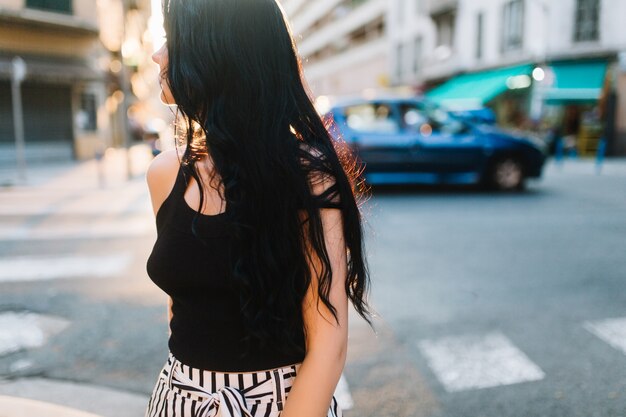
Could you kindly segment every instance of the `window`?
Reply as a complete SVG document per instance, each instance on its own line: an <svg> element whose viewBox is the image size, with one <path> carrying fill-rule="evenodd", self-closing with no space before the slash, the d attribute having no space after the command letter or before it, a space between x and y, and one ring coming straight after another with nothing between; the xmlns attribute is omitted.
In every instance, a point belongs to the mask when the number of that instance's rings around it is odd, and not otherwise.
<svg viewBox="0 0 626 417"><path fill-rule="evenodd" d="M454 11L450 11L433 16L433 19L436 26L436 46L447 46L451 48L453 47L454 38L454 34L455 20L456 15Z"/></svg>
<svg viewBox="0 0 626 417"><path fill-rule="evenodd" d="M414 42L414 48L413 71L415 75L419 74L421 66L422 52L422 39L421 37L417 37Z"/></svg>
<svg viewBox="0 0 626 417"><path fill-rule="evenodd" d="M424 113L422 108L416 106L412 104L404 104L400 106L401 116L401 121L403 129L413 132L420 131L423 125L428 123L428 119Z"/></svg>
<svg viewBox="0 0 626 417"><path fill-rule="evenodd" d="M353 130L360 132L387 134L391 134L399 132L399 125L394 117L392 109L389 105L381 103L371 103L369 104L357 105L346 108L345 114L348 127Z"/></svg>
<svg viewBox="0 0 626 417"><path fill-rule="evenodd" d="M358 7L362 5L368 1L369 0L343 0L337 8L344 8L348 11L349 11Z"/></svg>
<svg viewBox="0 0 626 417"><path fill-rule="evenodd" d="M438 107L430 105L422 105L415 103L402 103L400 109L402 128L406 131L413 133L419 133L426 138L434 133L450 135L462 133L465 129L465 125L462 121L451 116L450 113Z"/></svg>
<svg viewBox="0 0 626 417"><path fill-rule="evenodd" d="M425 0L415 0L415 9L418 15L420 15L424 13L425 12L424 8L425 4Z"/></svg>
<svg viewBox="0 0 626 417"><path fill-rule="evenodd" d="M484 15L481 11L477 16L476 39L476 49L475 51L476 59L480 60L483 56L483 48L484 26Z"/></svg>
<svg viewBox="0 0 626 417"><path fill-rule="evenodd" d="M575 28L574 39L576 42L589 41L595 41L599 39L599 25L600 7L599 0L577 0L576 14L575 19Z"/></svg>
<svg viewBox="0 0 626 417"><path fill-rule="evenodd" d="M85 131L97 131L97 111L96 98L95 94L91 93L82 93L80 97L80 109L77 115L77 119L79 128Z"/></svg>
<svg viewBox="0 0 626 417"><path fill-rule="evenodd" d="M369 0L349 0L348 3L354 8L359 6L367 2Z"/></svg>
<svg viewBox="0 0 626 417"><path fill-rule="evenodd" d="M26 0L26 7L29 8L38 9L63 13L72 14L72 0Z"/></svg>
<svg viewBox="0 0 626 417"><path fill-rule="evenodd" d="M505 52L521 49L523 40L524 14L524 7L523 0L512 0L504 5L502 27L502 51Z"/></svg>
<svg viewBox="0 0 626 417"><path fill-rule="evenodd" d="M397 80L399 83L402 79L404 74L404 49L405 51L404 45L401 43L397 45L396 56L396 72Z"/></svg>

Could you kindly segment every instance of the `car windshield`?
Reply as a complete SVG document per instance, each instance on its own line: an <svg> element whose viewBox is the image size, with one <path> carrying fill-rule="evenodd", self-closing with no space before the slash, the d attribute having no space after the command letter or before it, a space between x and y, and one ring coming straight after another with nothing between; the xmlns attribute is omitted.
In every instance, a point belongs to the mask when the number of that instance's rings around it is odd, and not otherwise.
<svg viewBox="0 0 626 417"><path fill-rule="evenodd" d="M355 131L362 132L388 134L393 134L398 133L399 127L391 106L384 103L366 103L347 107L345 111L345 115L348 126Z"/></svg>
<svg viewBox="0 0 626 417"><path fill-rule="evenodd" d="M410 131L419 132L424 136L428 136L434 132L442 134L450 134L452 135L462 133L466 128L466 124L460 119L455 117L447 111L435 105L423 103L403 103L400 105L401 117L403 128Z"/></svg>

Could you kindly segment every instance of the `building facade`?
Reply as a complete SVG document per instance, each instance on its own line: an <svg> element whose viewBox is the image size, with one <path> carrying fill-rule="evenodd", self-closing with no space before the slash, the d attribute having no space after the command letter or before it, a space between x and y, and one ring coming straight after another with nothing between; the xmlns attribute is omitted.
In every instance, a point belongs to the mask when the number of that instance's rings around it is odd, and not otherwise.
<svg viewBox="0 0 626 417"><path fill-rule="evenodd" d="M541 130L563 138L567 147L583 155L596 154L601 138L605 138L609 155L626 155L626 69L620 56L626 49L626 32L620 31L621 17L626 15L626 3L619 0L397 0L391 3L389 34L393 44L390 61L393 84L407 86L449 107L462 109L483 106L493 108L501 125Z"/></svg>
<svg viewBox="0 0 626 417"><path fill-rule="evenodd" d="M300 54L303 58L306 77L313 92L317 95L349 94L359 92L363 89L388 84L388 44L385 28L388 5L386 0L287 0L282 3L290 19Z"/></svg>
<svg viewBox="0 0 626 417"><path fill-rule="evenodd" d="M368 0L354 1L323 0L315 1L285 0L285 9L292 20L307 76L316 95L339 95L364 94L381 88L427 95L447 106L460 109L482 106L493 108L501 125L515 127L550 130L566 138L570 146L584 153L594 153L601 136L607 136L609 154L626 154L626 55L626 32L620 30L621 16L626 16L626 2L619 0Z"/></svg>
<svg viewBox="0 0 626 417"><path fill-rule="evenodd" d="M135 10L145 10L144 21L150 14L150 2L113 0L0 0L0 160L4 163L15 161L15 129L13 117L14 102L11 80L14 73L13 61L18 56L25 63L26 75L20 86L27 160L66 160L91 158L103 149L119 142L120 117L127 113L118 105L124 101L120 75L130 65L129 80L137 69L127 60L121 61L123 45L129 50L127 55L132 59L135 55L131 38L124 30L125 14Z"/></svg>

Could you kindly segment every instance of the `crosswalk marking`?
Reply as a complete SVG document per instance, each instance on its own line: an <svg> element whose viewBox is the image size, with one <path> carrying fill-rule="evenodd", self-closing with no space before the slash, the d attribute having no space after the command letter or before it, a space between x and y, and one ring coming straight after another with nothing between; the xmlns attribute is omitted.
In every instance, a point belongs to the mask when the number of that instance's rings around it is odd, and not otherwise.
<svg viewBox="0 0 626 417"><path fill-rule="evenodd" d="M50 336L62 331L69 325L69 321L60 318L42 315L29 312L6 312L0 314L0 356L5 355L26 348L33 348L42 346Z"/></svg>
<svg viewBox="0 0 626 417"><path fill-rule="evenodd" d="M0 259L0 282L16 282L46 280L81 277L90 278L102 278L122 273L131 263L133 257L129 254L113 254L115 255L92 256L29 256Z"/></svg>
<svg viewBox="0 0 626 417"><path fill-rule="evenodd" d="M6 190L0 196L0 216L21 216L72 215L120 215L136 213L150 214L152 212L148 188L145 181L141 180L102 189L96 186L90 187L73 186L61 188L55 187L38 187Z"/></svg>
<svg viewBox="0 0 626 417"><path fill-rule="evenodd" d="M427 360L429 366L447 391L452 392L493 387L531 381L542 380L545 376L544 372L534 363L507 338L498 331L480 336L470 336L448 337L435 340L425 340L418 342L418 347Z"/></svg>
<svg viewBox="0 0 626 417"><path fill-rule="evenodd" d="M78 239L94 239L148 236L156 231L153 218L148 216L115 220L98 221L90 223L74 224L61 223L59 224L34 227L29 225L23 226L0 225L0 241L19 241L34 240L38 241L47 240Z"/></svg>
<svg viewBox="0 0 626 417"><path fill-rule="evenodd" d="M0 216L36 216L59 215L66 215L70 216L81 215L120 215L141 214L152 215L151 205L147 204L138 205L130 207L109 207L105 205L97 205L81 207L68 207L61 210L54 206L41 207L37 206L29 206L23 203L10 205L3 203L0 206Z"/></svg>
<svg viewBox="0 0 626 417"><path fill-rule="evenodd" d="M599 321L588 321L582 324L584 328L616 349L626 354L626 318L613 318Z"/></svg>

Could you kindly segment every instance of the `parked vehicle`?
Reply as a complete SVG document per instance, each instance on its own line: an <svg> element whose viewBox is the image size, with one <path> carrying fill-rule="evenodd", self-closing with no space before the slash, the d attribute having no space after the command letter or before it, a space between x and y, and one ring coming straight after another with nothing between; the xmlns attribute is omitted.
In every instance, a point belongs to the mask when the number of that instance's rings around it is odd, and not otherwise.
<svg viewBox="0 0 626 417"><path fill-rule="evenodd" d="M336 124L336 131L354 151L365 166L365 179L369 184L410 183L447 184L477 184L501 190L524 190L526 178L540 178L546 155L545 144L538 138L503 131L491 125L471 123L467 119L457 117L442 108L420 99L394 99L360 99L348 101L334 105L327 116L331 116Z"/></svg>

